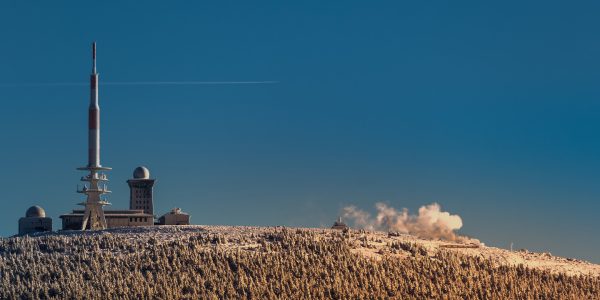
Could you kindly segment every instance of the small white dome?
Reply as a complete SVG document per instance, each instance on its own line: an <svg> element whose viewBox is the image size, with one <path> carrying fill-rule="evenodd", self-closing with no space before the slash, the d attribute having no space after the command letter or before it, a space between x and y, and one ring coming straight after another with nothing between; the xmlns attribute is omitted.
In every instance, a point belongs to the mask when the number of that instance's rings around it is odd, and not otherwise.
<svg viewBox="0 0 600 300"><path fill-rule="evenodd" d="M148 179L150 178L150 174L149 169L143 166L139 166L134 170L133 175L134 179Z"/></svg>
<svg viewBox="0 0 600 300"><path fill-rule="evenodd" d="M26 217L37 217L44 218L45 216L45 210L41 207L36 205L31 207L26 211Z"/></svg>

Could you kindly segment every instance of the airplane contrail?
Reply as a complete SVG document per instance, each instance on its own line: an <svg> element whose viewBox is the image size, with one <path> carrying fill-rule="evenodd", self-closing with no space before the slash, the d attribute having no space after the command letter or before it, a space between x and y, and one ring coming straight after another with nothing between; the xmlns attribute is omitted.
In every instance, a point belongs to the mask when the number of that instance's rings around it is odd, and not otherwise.
<svg viewBox="0 0 600 300"><path fill-rule="evenodd" d="M105 82L101 85L125 86L146 85L243 85L266 84L275 84L280 81L142 81L140 82ZM56 82L54 83L24 83L4 84L0 84L0 87L33 87L56 86L86 86L90 83L78 82Z"/></svg>
<svg viewBox="0 0 600 300"><path fill-rule="evenodd" d="M278 81L158 81L156 82L106 82L102 84L107 85L233 85L240 84L238 85L249 84L271 84L278 83Z"/></svg>

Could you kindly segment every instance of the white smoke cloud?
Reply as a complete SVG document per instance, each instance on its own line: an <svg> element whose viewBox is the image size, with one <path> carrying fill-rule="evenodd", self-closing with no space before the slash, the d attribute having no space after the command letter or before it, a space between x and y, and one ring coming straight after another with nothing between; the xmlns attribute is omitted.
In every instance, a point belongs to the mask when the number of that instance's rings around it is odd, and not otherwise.
<svg viewBox="0 0 600 300"><path fill-rule="evenodd" d="M417 215L410 215L406 207L399 211L384 203L378 202L375 206L378 214L373 218L368 212L359 209L355 206L348 206L343 209L343 216L347 219L351 220L355 227L371 230L380 230L397 232L414 235L425 238L438 239L442 239L452 241L465 241L470 239L457 235L455 231L460 229L463 225L461 217L442 211L440 205L435 203L420 207Z"/></svg>

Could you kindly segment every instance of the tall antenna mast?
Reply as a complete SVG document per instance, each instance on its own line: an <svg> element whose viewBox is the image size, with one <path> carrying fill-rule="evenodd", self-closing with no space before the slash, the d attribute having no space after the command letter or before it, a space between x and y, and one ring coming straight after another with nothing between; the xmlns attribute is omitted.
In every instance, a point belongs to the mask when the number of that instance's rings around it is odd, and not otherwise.
<svg viewBox="0 0 600 300"><path fill-rule="evenodd" d="M105 182L101 188L100 183L108 180L106 175L99 172L111 170L111 168L101 166L100 161L100 110L98 100L98 74L96 68L96 42L92 43L92 72L90 76L90 100L88 112L88 165L77 169L89 171L88 175L82 177L80 181L89 182L89 186L85 183L83 188L76 191L80 193L87 195L87 200L79 204L85 206L85 208L82 224L82 230L90 229L91 230L105 229L107 227L103 209L103 206L111 204L102 199L100 196L111 192L107 188Z"/></svg>

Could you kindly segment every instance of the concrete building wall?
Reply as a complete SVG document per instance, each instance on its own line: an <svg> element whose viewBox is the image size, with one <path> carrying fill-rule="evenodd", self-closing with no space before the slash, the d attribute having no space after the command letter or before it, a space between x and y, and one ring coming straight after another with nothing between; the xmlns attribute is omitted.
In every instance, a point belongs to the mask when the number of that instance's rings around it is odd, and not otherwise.
<svg viewBox="0 0 600 300"><path fill-rule="evenodd" d="M115 211L119 213L111 213L111 211L105 211L105 217L107 224L107 228L125 227L148 226L154 225L154 219L152 215L145 214L140 211L136 212L128 211ZM80 230L83 222L83 214L75 212L76 213L61 216L62 222L62 230Z"/></svg>
<svg viewBox="0 0 600 300"><path fill-rule="evenodd" d="M62 222L62 230L81 230L82 226L83 219L83 215L79 216L61 216Z"/></svg>
<svg viewBox="0 0 600 300"><path fill-rule="evenodd" d="M153 188L155 180L153 179L131 179L127 181L130 188L130 210L143 210L147 214L154 215L153 204Z"/></svg>
<svg viewBox="0 0 600 300"><path fill-rule="evenodd" d="M24 217L19 219L19 234L26 234L38 232L52 231L52 219L45 217Z"/></svg>
<svg viewBox="0 0 600 300"><path fill-rule="evenodd" d="M176 208L177 209L173 209L170 213L165 214L159 218L159 224L162 225L189 225L190 223L190 218L189 214L185 213L183 213L180 209Z"/></svg>
<svg viewBox="0 0 600 300"><path fill-rule="evenodd" d="M108 228L119 227L126 227L145 226L149 226L153 225L153 217L145 216L132 216L124 217L126 216L112 217L112 216L107 218Z"/></svg>

